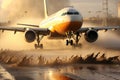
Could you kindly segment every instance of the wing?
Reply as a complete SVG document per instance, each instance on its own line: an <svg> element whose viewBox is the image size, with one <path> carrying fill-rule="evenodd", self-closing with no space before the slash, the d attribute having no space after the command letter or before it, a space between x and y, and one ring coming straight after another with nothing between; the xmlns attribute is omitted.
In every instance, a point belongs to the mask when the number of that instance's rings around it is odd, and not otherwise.
<svg viewBox="0 0 120 80"><path fill-rule="evenodd" d="M49 29L48 28L44 28L32 27L7 27L3 26L1 27L0 28L0 29L3 33L5 30L10 31L14 31L14 33L19 32L25 32L29 30L31 30L37 33L42 35L46 35L50 33Z"/></svg>
<svg viewBox="0 0 120 80"><path fill-rule="evenodd" d="M120 29L120 26L114 26L110 27L84 27L78 30L77 32L82 33L84 33L88 31L89 30L93 30L97 31L106 30L104 31L111 30L116 30Z"/></svg>
<svg viewBox="0 0 120 80"><path fill-rule="evenodd" d="M29 24L24 24L18 23L17 25L29 26L35 27L39 27L39 25L35 25Z"/></svg>
<svg viewBox="0 0 120 80"><path fill-rule="evenodd" d="M0 26L0 30L5 31L5 30L10 31L16 31L21 32L25 32L26 28L20 27L10 27L2 26L1 28Z"/></svg>

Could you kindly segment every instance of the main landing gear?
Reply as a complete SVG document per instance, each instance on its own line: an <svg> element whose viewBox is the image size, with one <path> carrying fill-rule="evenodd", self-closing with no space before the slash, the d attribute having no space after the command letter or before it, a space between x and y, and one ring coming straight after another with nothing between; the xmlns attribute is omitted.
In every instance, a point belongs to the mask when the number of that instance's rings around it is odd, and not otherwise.
<svg viewBox="0 0 120 80"><path fill-rule="evenodd" d="M43 49L43 44L40 44L40 42L44 36L39 36L39 34L37 34L37 38L36 41L37 39L37 44L34 45L35 47L36 50L38 48Z"/></svg>

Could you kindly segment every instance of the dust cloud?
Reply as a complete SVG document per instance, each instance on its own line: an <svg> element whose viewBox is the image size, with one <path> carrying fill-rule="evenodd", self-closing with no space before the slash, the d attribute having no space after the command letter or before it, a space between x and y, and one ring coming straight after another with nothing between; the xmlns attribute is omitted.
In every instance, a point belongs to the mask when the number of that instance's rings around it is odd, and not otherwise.
<svg viewBox="0 0 120 80"><path fill-rule="evenodd" d="M22 0L18 1L10 0L3 0L0 7L1 11L0 12L0 23L3 22L8 22L7 26L19 26L15 24L18 23L22 23L35 24L39 24L39 23L44 17L44 13L43 0ZM0 38L0 47L2 48L9 49L13 49L17 50L22 49L26 49L27 46L27 49L34 49L34 46L33 46L35 42L31 44L25 42L24 35L23 33L19 33L19 32L15 35L14 36L14 32L3 32L5 33L1 33ZM98 41L94 43L90 45L90 44L85 42L83 37L80 39L80 43L84 44L82 48L86 49L87 48L92 48L89 46L93 46L92 50L96 50L96 47L95 48L94 45L95 43L95 46L99 46L106 48L117 49L115 48L120 49L120 48L119 44L117 44L120 40L118 39L120 38L115 35L112 35L112 31L111 33L105 33L103 32L99 34L100 37ZM47 4L48 10L49 15L50 15L63 8L70 5L69 0L61 0L59 3L58 0L47 0ZM56 40L47 40L47 38L46 38L42 40L42 43L44 43L46 48L48 47L51 48L51 46L55 46L55 48L67 48L63 45L65 45L65 41L63 40L58 41ZM93 26L93 24L88 24L84 23L83 26L85 25L89 26ZM107 35L110 35L109 40ZM61 45L61 47L59 46L57 45ZM105 35L102 35L103 34ZM113 37L115 38L112 38Z"/></svg>
<svg viewBox="0 0 120 80"><path fill-rule="evenodd" d="M3 0L1 7L2 11L3 14L1 16L5 15L3 16L7 18L11 21L15 21L18 20L22 18L29 18L29 17L34 19L35 18L39 18L41 19L42 18L43 20L44 16L44 11L43 0L24 0L26 1L22 0L18 1L11 0L7 1L9 0ZM63 8L64 8L64 7L69 5L69 1L67 0L62 0L59 2L56 0L47 0L47 6L49 15L50 15Z"/></svg>
<svg viewBox="0 0 120 80"><path fill-rule="evenodd" d="M3 26L13 26L24 27L22 26L15 25L18 23L22 23L33 24L39 25L40 22L43 18L44 20L44 11L43 0L21 0L17 1L11 0L7 1L9 0L3 0L0 6L0 18L1 16L0 21L0 25ZM34 44L30 44L26 42L25 43L24 34L18 32L15 36L14 33L15 32L5 32L0 34L0 45L1 43L0 47L2 48L16 50L26 49L27 46L27 49L32 49L34 48ZM69 0L61 0L59 3L58 0L47 0L47 2L48 14L50 15L63 8L69 5Z"/></svg>
<svg viewBox="0 0 120 80"><path fill-rule="evenodd" d="M102 31L100 32L99 33L99 38L96 43L96 45L100 46L104 48L116 50L120 50L120 39L119 35L116 34L115 31L110 31L106 32Z"/></svg>
<svg viewBox="0 0 120 80"><path fill-rule="evenodd" d="M57 66L77 64L120 64L120 61L119 56L114 56L116 55L108 57L107 56L105 53L101 54L100 52L94 53L87 55L84 56L86 57L81 56L85 54L82 54L78 53L77 55L73 54L70 54L67 56L64 55L69 53L65 53L65 51L61 51L64 53L60 53L60 51L59 50L53 51L48 50L48 51L40 51L39 49L39 52L33 51L27 51L27 53L24 51L14 51L4 50L0 50L0 62L7 64L10 64L14 66ZM45 53L47 52L47 54ZM39 53L41 54L38 54ZM51 54L52 53L54 54ZM10 54L12 55L9 55Z"/></svg>
<svg viewBox="0 0 120 80"><path fill-rule="evenodd" d="M98 31L98 34L99 36L97 41L91 44L87 43L85 42L87 41L83 41L83 44L86 44L83 46L86 46L88 48L92 46L94 47L94 51L96 51L96 48L100 48L104 50L105 49L118 50L119 52L120 48L120 38L119 33L120 35L119 31L120 32L119 28L118 30L108 30L106 33L103 29L103 31ZM90 21L85 21L83 25L83 26L88 27L92 27L90 26L94 27L101 26L101 24L96 24L100 21L97 21L97 20L93 22L89 20ZM117 26L119 26L120 24L118 23L120 20L117 18L113 19L115 18L110 18L109 21L109 26L114 26L112 27ZM85 38L81 39L84 40L84 39Z"/></svg>

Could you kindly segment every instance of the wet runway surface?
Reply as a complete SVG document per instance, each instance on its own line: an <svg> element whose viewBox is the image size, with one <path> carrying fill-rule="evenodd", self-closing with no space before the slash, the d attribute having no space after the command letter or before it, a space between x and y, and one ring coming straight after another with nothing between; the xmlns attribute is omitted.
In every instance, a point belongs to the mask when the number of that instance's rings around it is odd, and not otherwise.
<svg viewBox="0 0 120 80"><path fill-rule="evenodd" d="M104 65L100 64L102 65L88 64L77 64L75 65L62 66L54 67L56 66L52 67L46 67L48 66L40 67L12 67L5 65L6 69L17 79L15 80L120 80L120 65Z"/></svg>
<svg viewBox="0 0 120 80"><path fill-rule="evenodd" d="M4 68L0 65L0 80L15 80L15 78Z"/></svg>
<svg viewBox="0 0 120 80"><path fill-rule="evenodd" d="M0 56L0 60L2 64L2 65L8 72L14 76L16 80L108 80L120 80L120 65L118 64L93 64L95 63L90 64L86 63L83 63L77 62L80 61L81 59L80 55L84 57L89 57L87 58L82 59L85 61L84 59L88 59L87 61L89 61L89 58L91 59L95 58L96 55L96 54L100 52L97 51L93 53L95 53L95 55L92 55L92 52L87 53L87 50L82 50L78 49L72 50L74 49L69 50L65 49L61 49L59 50L38 50L20 51L1 51ZM101 55L103 59L103 60L110 59L112 58L108 58L106 57L113 56L117 56L119 55L119 51L117 51L113 53L115 54L111 54L109 52L103 56L102 55L103 53L101 52L100 56L96 56L99 58ZM47 65L47 62L43 63L41 62L45 62L42 60L46 60L50 62L55 62L51 64L49 62ZM63 63L61 64L61 60L63 60L62 62L67 61L70 63ZM117 60L113 58L113 61ZM73 61L72 63L68 61ZM91 55L87 56L89 54L91 54ZM109 53L109 56L106 55L108 55ZM77 61L75 60L77 59ZM95 60L97 59L93 59ZM77 55L79 56L76 56ZM44 65L41 65L42 64Z"/></svg>

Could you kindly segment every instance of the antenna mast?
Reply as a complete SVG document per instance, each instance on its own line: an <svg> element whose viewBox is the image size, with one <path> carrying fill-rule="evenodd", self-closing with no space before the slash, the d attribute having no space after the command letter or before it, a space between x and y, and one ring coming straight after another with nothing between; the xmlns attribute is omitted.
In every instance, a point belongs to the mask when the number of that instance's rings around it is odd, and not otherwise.
<svg viewBox="0 0 120 80"><path fill-rule="evenodd" d="M108 26L108 0L103 0L103 11L104 15L103 20L104 18L103 22L103 26Z"/></svg>

